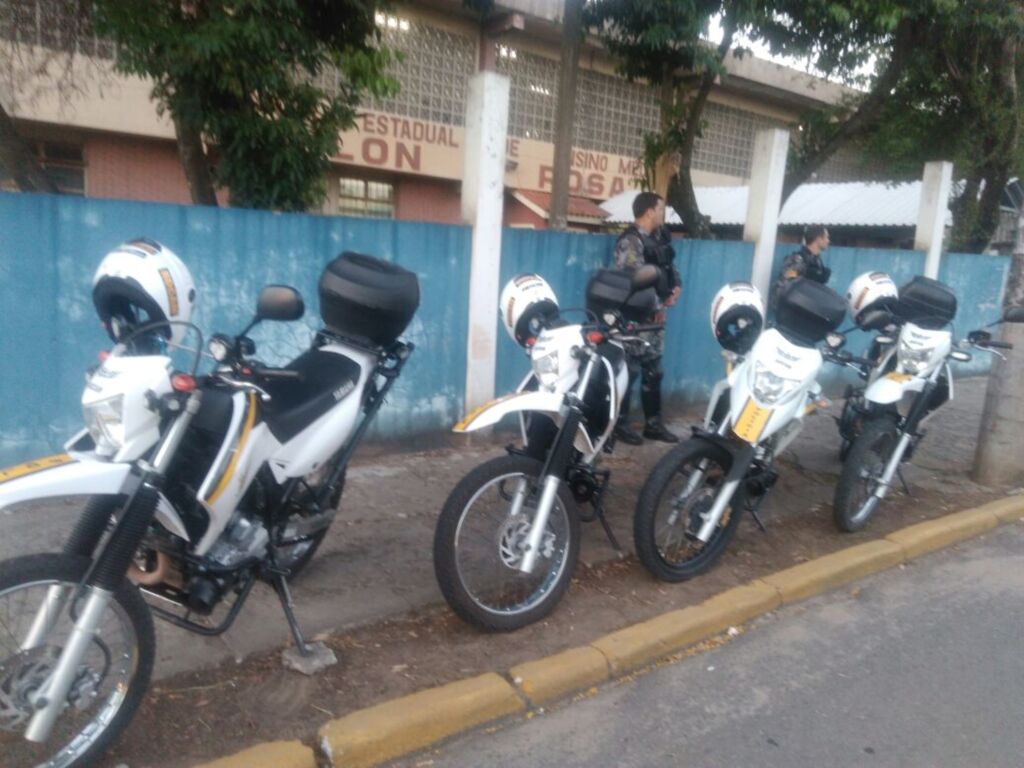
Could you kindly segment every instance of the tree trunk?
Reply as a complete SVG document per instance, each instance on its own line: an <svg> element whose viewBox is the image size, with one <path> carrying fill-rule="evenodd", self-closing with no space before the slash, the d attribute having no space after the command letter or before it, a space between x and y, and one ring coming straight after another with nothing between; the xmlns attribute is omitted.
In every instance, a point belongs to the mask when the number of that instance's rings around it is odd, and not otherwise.
<svg viewBox="0 0 1024 768"><path fill-rule="evenodd" d="M995 356L987 389L975 460L974 476L977 481L986 484L1019 483L1024 477L1024 407L1024 324L1005 324L1003 328L1002 339L1015 345L1015 350L1010 350L1005 361ZM1016 78L1017 41L1012 37L1004 41L999 78L1000 90L1012 112L1012 121L1002 138L1016 147L1020 137L1020 116L1017 108L1019 83ZM1004 296L1004 307L1024 305L1024 211L1019 211L1016 242ZM976 232L980 229L991 215L986 207L994 205L996 218L1000 200L1009 170L1001 176L1002 183L996 188L997 179L988 179L980 202ZM1004 157L996 156L991 160L1006 163Z"/></svg>
<svg viewBox="0 0 1024 768"><path fill-rule="evenodd" d="M212 179L209 163L202 141L200 131L194 126L174 117L174 122L179 155L194 204L217 207L218 203Z"/></svg>
<svg viewBox="0 0 1024 768"><path fill-rule="evenodd" d="M861 136L877 125L886 101L902 75L909 54L920 41L920 36L914 27L922 22L918 20L903 18L895 31L892 54L883 72L868 95L863 99L852 114L842 123L831 137L815 151L796 162L784 179L782 197L783 205L796 188L808 181L820 167L848 142Z"/></svg>
<svg viewBox="0 0 1024 768"><path fill-rule="evenodd" d="M695 192L692 177L692 164L695 145L700 129L703 112L717 76L714 71L708 70L702 74L699 86L688 107L679 152L679 162L678 173L669 181L667 201L677 212L690 236L696 239L708 239L711 235L709 218L701 214ZM733 17L727 16L723 20L723 36L717 51L717 59L721 64L730 50L736 29Z"/></svg>
<svg viewBox="0 0 1024 768"><path fill-rule="evenodd" d="M13 179L19 190L26 192L36 192L59 193L58 189L42 168L30 148L18 133L12 118L0 104L0 164Z"/></svg>
<svg viewBox="0 0 1024 768"><path fill-rule="evenodd" d="M549 228L555 230L565 230L568 222L569 194L578 64L583 39L582 24L583 0L566 0L564 8L563 33L558 89L557 94L553 177L551 201L549 213Z"/></svg>

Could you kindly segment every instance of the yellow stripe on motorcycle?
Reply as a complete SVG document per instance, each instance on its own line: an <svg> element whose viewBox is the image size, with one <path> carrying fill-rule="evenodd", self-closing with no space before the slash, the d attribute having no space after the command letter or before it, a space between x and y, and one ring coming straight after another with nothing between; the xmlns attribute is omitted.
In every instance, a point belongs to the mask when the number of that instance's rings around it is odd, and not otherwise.
<svg viewBox="0 0 1024 768"><path fill-rule="evenodd" d="M75 461L67 454L60 454L34 460L0 471L0 484L50 469L66 465Z"/></svg>
<svg viewBox="0 0 1024 768"><path fill-rule="evenodd" d="M910 380L914 378L914 376L910 374L897 372L892 372L887 374L885 378L892 381L896 383L903 383Z"/></svg>
<svg viewBox="0 0 1024 768"><path fill-rule="evenodd" d="M488 402L474 409L469 413L459 422L454 426L452 431L458 433L465 432L469 426L477 417L490 408L504 401L520 395L521 393L516 392L498 398Z"/></svg>
<svg viewBox="0 0 1024 768"><path fill-rule="evenodd" d="M759 440L772 413L771 409L761 407L751 398L747 402L733 428L734 433L741 439L754 446Z"/></svg>

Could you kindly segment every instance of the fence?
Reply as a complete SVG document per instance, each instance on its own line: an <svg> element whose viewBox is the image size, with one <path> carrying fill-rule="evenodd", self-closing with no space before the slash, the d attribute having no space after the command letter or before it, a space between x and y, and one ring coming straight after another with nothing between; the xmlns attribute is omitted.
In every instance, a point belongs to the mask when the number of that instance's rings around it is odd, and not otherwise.
<svg viewBox="0 0 1024 768"><path fill-rule="evenodd" d="M18 194L0 194L0 359L4 360L0 390L0 466L52 450L81 427L79 403L84 371L110 343L97 322L90 298L91 278L101 255L119 242L141 234L164 242L186 260L198 283L197 323L207 332L239 330L248 321L259 289L268 282L290 283L301 290L310 308L304 321L287 324L265 323L253 332L262 360L280 364L306 347L318 320L316 286L323 264L343 250L357 250L390 259L419 274L423 303L407 334L418 349L374 427L376 437L399 436L448 429L462 414L465 380L470 233L467 227ZM664 387L667 395L692 400L705 395L722 372L718 348L707 327L710 298L726 281L749 278L753 247L746 242L677 242L677 262L684 286L681 300L669 315ZM595 269L609 262L613 237L510 229L503 231L502 281L523 270L541 272L558 293L563 307L581 306L587 279ZM957 329L976 327L997 317L1008 259L952 253L945 258L941 278L955 287L961 304ZM916 252L831 248L825 259L834 269L832 285L845 286L857 274L872 268L890 272L898 282L920 272L924 256ZM528 371L528 362L502 331L499 335L497 393L514 388ZM866 335L851 334L853 349L862 348ZM970 370L979 373L988 362L980 358ZM779 259L792 247L777 249Z"/></svg>

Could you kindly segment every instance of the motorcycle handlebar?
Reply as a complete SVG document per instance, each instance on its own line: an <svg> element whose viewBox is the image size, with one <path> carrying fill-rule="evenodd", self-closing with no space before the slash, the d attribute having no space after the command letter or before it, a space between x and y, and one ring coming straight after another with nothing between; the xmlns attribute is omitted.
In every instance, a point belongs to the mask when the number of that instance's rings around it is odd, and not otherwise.
<svg viewBox="0 0 1024 768"><path fill-rule="evenodd" d="M994 341L985 341L983 342L978 342L977 346L984 348L1004 349L1008 350L1013 349L1013 343Z"/></svg>

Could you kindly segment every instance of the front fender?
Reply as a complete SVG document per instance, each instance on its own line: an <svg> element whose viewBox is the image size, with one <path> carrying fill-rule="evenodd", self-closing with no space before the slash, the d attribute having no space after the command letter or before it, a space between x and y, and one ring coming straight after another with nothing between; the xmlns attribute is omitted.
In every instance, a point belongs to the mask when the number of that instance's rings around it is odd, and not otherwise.
<svg viewBox="0 0 1024 768"><path fill-rule="evenodd" d="M0 509L22 502L62 496L124 495L130 493L132 464L92 460L85 454L60 454L35 460L0 472ZM189 535L178 513L164 495L160 492L155 517L166 529L188 542Z"/></svg>
<svg viewBox="0 0 1024 768"><path fill-rule="evenodd" d="M472 411L452 429L457 433L467 433L497 424L507 414L518 412L540 412L556 414L561 411L563 404L563 394L533 391L513 393L497 399L481 406Z"/></svg>
<svg viewBox="0 0 1024 768"><path fill-rule="evenodd" d="M121 493L131 472L132 464L98 461L75 458L67 454L59 454L29 462L0 472L0 509L21 502L44 498L73 495L115 495Z"/></svg>
<svg viewBox="0 0 1024 768"><path fill-rule="evenodd" d="M907 374L895 374L891 373L874 381L865 391L865 398L868 402L882 405L898 403L907 392L921 392L926 382L925 379Z"/></svg>

